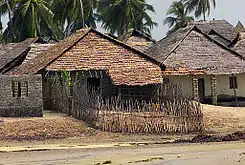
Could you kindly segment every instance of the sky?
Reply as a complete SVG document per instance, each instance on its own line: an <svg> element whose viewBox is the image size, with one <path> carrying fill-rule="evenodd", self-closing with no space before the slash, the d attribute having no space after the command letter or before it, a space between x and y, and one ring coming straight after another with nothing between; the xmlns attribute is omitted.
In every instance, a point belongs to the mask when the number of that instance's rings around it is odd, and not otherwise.
<svg viewBox="0 0 245 165"><path fill-rule="evenodd" d="M244 8L245 4L245 0L216 0L216 9L211 11L211 14L208 19L211 20L214 18L217 20L222 19L224 19L231 23L231 24L235 26L239 20L244 24L245 24L245 12ZM152 31L152 37L156 39L157 40L159 40L165 36L168 29L167 25L163 26L163 21L166 17L166 14L167 10L173 1L174 0L147 0L148 3L153 5L155 9L155 14L152 15L152 19L158 23L158 27L155 27Z"/></svg>
<svg viewBox="0 0 245 165"><path fill-rule="evenodd" d="M236 24L239 20L244 24L245 24L245 12L244 8L245 4L245 0L216 0L216 9L211 11L211 14L208 19L211 20L214 18L217 20L220 19L224 19L226 20L235 26ZM173 1L174 0L146 0L148 3L153 5L155 9L155 14L152 14L152 19L156 22L158 23L158 27L155 27L152 31L152 37L157 40L159 40L164 37L165 37L166 33L169 29L168 29L167 25L163 26L163 21L166 17L166 14L167 10ZM3 26L6 27L7 21L7 17L6 15L4 19L3 17Z"/></svg>

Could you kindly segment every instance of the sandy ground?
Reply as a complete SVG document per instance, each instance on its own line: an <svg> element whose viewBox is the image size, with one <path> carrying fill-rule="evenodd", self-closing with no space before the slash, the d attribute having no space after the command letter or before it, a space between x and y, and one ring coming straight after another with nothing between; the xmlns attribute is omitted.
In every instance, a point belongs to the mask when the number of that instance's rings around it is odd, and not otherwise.
<svg viewBox="0 0 245 165"><path fill-rule="evenodd" d="M218 144L193 144L163 145L123 148L110 148L88 149L55 150L55 151L30 152L0 153L0 164L17 165L55 165L57 164L62 165L66 164L75 165L98 165L105 164L122 165L129 165L131 164L144 165L198 165L202 164L209 165L245 165L245 143L220 143Z"/></svg>
<svg viewBox="0 0 245 165"><path fill-rule="evenodd" d="M56 113L45 111L43 118L2 118L5 124L11 128L10 135L6 136L5 139L0 140L0 147L13 146L39 145L46 144L65 144L76 145L99 144L103 143L124 142L162 142L168 140L173 140L181 138L191 138L197 134L189 135L162 135L132 134L110 133L100 132L102 131L89 130L82 122L68 117L64 114L60 113ZM242 131L245 127L245 107L224 107L208 105L203 105L205 126L207 133L229 133L237 131ZM31 140L26 141L25 139L9 140L5 140L10 136L17 136L15 132L20 131L24 131L21 126L20 129L16 129L11 125L18 125L18 121L31 126L33 125L30 123L39 121L39 120L47 122L51 130L58 128L60 131L53 132L58 135L62 135L64 132L66 133L66 137L59 139L51 139ZM37 122L38 128L34 127L27 128L31 130L36 130L40 129L38 133L43 133L42 130L44 126L40 126ZM2 127L0 122L0 130L1 134L4 134L6 127ZM64 122L65 127L59 126ZM69 131L65 132L63 129L68 129ZM72 132L79 132L80 130L80 134L74 133ZM25 136L22 132L20 136ZM88 129L90 133L86 133ZM28 120L29 124L26 123Z"/></svg>
<svg viewBox="0 0 245 165"><path fill-rule="evenodd" d="M229 133L237 131L243 131L245 128L245 107L225 107L209 105L203 105L204 115L204 119L206 130L210 132L219 133Z"/></svg>

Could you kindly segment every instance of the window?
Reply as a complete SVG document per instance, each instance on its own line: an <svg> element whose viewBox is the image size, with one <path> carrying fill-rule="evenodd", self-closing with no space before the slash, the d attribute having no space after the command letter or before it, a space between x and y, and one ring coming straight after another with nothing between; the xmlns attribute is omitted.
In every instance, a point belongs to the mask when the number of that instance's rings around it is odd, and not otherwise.
<svg viewBox="0 0 245 165"><path fill-rule="evenodd" d="M12 96L15 97L24 97L22 96L28 97L28 82L22 82L22 83L18 81L12 81Z"/></svg>
<svg viewBox="0 0 245 165"><path fill-rule="evenodd" d="M238 88L237 81L237 77L235 76L233 76L229 78L230 85L230 89L237 89Z"/></svg>

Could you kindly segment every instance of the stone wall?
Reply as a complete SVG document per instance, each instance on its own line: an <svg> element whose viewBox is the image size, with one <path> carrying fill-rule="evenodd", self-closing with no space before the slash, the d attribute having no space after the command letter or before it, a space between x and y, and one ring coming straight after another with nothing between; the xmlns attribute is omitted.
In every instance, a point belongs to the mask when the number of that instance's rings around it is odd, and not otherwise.
<svg viewBox="0 0 245 165"><path fill-rule="evenodd" d="M32 116L30 117L38 116L42 116L43 114L42 112L43 108L42 87L42 76L40 75L0 75L0 116L3 117L17 117Z"/></svg>

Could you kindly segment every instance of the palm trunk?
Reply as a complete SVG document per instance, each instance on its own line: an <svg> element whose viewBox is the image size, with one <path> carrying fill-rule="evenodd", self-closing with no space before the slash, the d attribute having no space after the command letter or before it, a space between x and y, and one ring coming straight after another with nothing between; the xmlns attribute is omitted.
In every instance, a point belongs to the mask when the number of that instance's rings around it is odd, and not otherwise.
<svg viewBox="0 0 245 165"><path fill-rule="evenodd" d="M10 25L10 30L9 28L10 32L10 34L11 32L15 40L15 37L13 29L12 15L12 11L9 3L9 0L5 0L7 6L8 12L9 21Z"/></svg>
<svg viewBox="0 0 245 165"><path fill-rule="evenodd" d="M205 6L205 4L203 4L203 13L204 21L206 21Z"/></svg>
<svg viewBox="0 0 245 165"><path fill-rule="evenodd" d="M82 18L81 22L82 20L82 27L85 27L84 16L84 11L83 4L83 0L80 0L80 4L81 10Z"/></svg>

